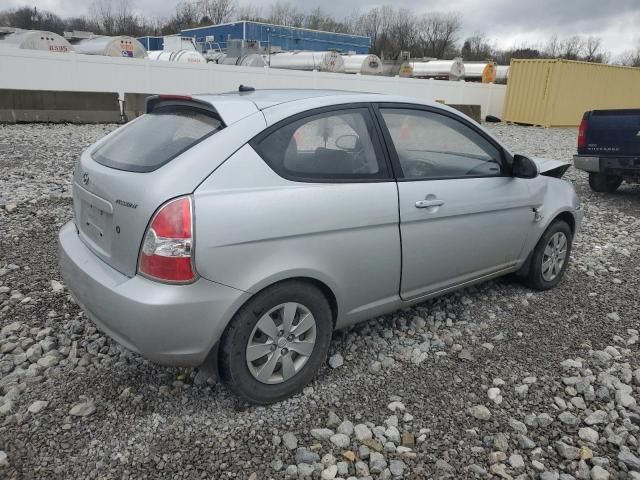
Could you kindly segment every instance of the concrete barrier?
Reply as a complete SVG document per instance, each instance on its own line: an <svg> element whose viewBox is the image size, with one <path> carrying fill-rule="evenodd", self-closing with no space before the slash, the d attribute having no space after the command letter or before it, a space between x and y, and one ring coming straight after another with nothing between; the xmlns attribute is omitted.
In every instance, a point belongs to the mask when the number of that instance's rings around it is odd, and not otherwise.
<svg viewBox="0 0 640 480"><path fill-rule="evenodd" d="M491 115L501 117L506 86L501 85L365 75L353 75L323 72L311 72L212 64L177 64L173 62L156 62L144 59L108 57L76 54L70 55L15 49L0 49L0 88L26 90L105 92L117 92L123 97L124 93L179 94L212 93L236 91L240 84L250 85L258 89L273 88L299 88L334 89L408 96L426 100L442 99L448 104L462 104L481 105L482 116Z"/></svg>
<svg viewBox="0 0 640 480"><path fill-rule="evenodd" d="M447 104L448 106L457 110L463 113L479 123L481 123L482 119L481 112L481 105L453 104Z"/></svg>
<svg viewBox="0 0 640 480"><path fill-rule="evenodd" d="M152 94L138 93L124 93L124 106L123 110L124 116L127 121L132 120L145 113L146 103L146 98Z"/></svg>
<svg viewBox="0 0 640 480"><path fill-rule="evenodd" d="M60 123L64 122L77 123L118 123L121 118L118 97L117 93L56 91L30 90L0 89L0 123L45 122Z"/></svg>

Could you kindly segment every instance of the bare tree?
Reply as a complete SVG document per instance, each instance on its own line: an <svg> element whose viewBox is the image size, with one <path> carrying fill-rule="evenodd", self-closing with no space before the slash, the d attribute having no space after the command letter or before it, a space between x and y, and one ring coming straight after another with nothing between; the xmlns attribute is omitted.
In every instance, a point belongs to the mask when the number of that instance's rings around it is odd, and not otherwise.
<svg viewBox="0 0 640 480"><path fill-rule="evenodd" d="M376 51L380 34L382 29L382 16L379 8L375 7L367 12L358 16L355 22L354 29L354 33L361 35L368 36L370 39L370 43L372 50Z"/></svg>
<svg viewBox="0 0 640 480"><path fill-rule="evenodd" d="M553 33L543 48L544 55L550 58L556 58L560 56L561 44L557 33Z"/></svg>
<svg viewBox="0 0 640 480"><path fill-rule="evenodd" d="M588 36L584 44L584 53L583 60L590 62L599 63L606 63L609 58L609 53L602 51L602 40L600 37Z"/></svg>
<svg viewBox="0 0 640 480"><path fill-rule="evenodd" d="M230 21L236 6L234 0L199 0L198 5L198 9L201 17L207 17L210 23L217 24L224 23Z"/></svg>
<svg viewBox="0 0 640 480"><path fill-rule="evenodd" d="M460 15L452 13L435 13L424 16L420 22L418 35L425 49L425 55L436 58L444 58L450 55L454 49L462 24Z"/></svg>
<svg viewBox="0 0 640 480"><path fill-rule="evenodd" d="M292 3L286 3L278 2L270 6L269 13L267 20L268 22L273 24L290 26L295 27L302 27L304 23L305 15L301 12Z"/></svg>
<svg viewBox="0 0 640 480"><path fill-rule="evenodd" d="M460 53L464 60L473 61L483 61L491 59L495 56L494 48L488 41L484 33L477 33L472 36L465 39Z"/></svg>
<svg viewBox="0 0 640 480"><path fill-rule="evenodd" d="M578 60L581 56L584 49L584 42L580 36L575 35L571 37L567 38L561 42L560 47L560 56L565 59L572 60Z"/></svg>
<svg viewBox="0 0 640 480"><path fill-rule="evenodd" d="M263 21L265 20L262 14L262 10L259 6L251 4L242 5L236 6L234 15L237 20L258 21Z"/></svg>
<svg viewBox="0 0 640 480"><path fill-rule="evenodd" d="M200 19L198 9L196 4L192 2L181 2L176 7L176 12L161 29L161 34L171 34L179 31L183 29L194 27L198 24Z"/></svg>
<svg viewBox="0 0 640 480"><path fill-rule="evenodd" d="M629 50L623 53L619 58L617 62L624 66L636 67L640 67L640 43L635 50Z"/></svg>

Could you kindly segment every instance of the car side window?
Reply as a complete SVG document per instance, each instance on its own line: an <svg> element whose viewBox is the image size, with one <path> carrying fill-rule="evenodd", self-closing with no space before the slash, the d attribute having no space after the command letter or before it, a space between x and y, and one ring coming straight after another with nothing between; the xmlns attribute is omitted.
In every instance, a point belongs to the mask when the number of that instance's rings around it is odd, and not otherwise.
<svg viewBox="0 0 640 480"><path fill-rule="evenodd" d="M383 161L378 155L372 139L376 135L368 109L364 108L332 111L304 117L289 123L270 133L253 145L270 167L283 177L295 180L362 180L384 178L386 173Z"/></svg>
<svg viewBox="0 0 640 480"><path fill-rule="evenodd" d="M501 175L502 156L499 149L473 129L461 122L448 116L428 111L407 109L381 108L381 113L392 139L404 178L411 179L436 179L497 176Z"/></svg>

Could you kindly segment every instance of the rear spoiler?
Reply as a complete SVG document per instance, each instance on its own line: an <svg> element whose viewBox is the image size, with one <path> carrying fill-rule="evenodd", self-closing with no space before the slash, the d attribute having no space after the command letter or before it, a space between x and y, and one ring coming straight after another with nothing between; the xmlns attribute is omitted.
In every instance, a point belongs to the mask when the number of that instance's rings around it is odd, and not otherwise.
<svg viewBox="0 0 640 480"><path fill-rule="evenodd" d="M150 113L160 106L183 106L194 107L208 112L215 115L221 122L222 119L217 111L212 104L192 97L188 95L153 95L146 98L145 112Z"/></svg>

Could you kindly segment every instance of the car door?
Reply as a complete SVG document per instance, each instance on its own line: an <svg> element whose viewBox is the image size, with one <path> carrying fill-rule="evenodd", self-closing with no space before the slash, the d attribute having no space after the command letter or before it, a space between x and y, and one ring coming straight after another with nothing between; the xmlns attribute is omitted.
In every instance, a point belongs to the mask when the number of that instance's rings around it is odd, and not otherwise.
<svg viewBox="0 0 640 480"><path fill-rule="evenodd" d="M435 108L380 104L377 109L398 181L401 238L402 244L402 268L400 294L403 299L411 299L434 293L481 277L512 268L520 257L526 236L533 223L533 201L526 180L511 177L504 150L479 129L455 114Z"/></svg>
<svg viewBox="0 0 640 480"><path fill-rule="evenodd" d="M397 299L401 265L397 185L389 167L374 118L368 104L346 104L308 110L275 123L234 154L199 187L195 195L196 213L195 228L201 241L196 244L196 268L202 277L246 291L255 292L281 280L300 277L313 278L325 284L334 293L338 310L337 327L380 314L387 304Z"/></svg>

